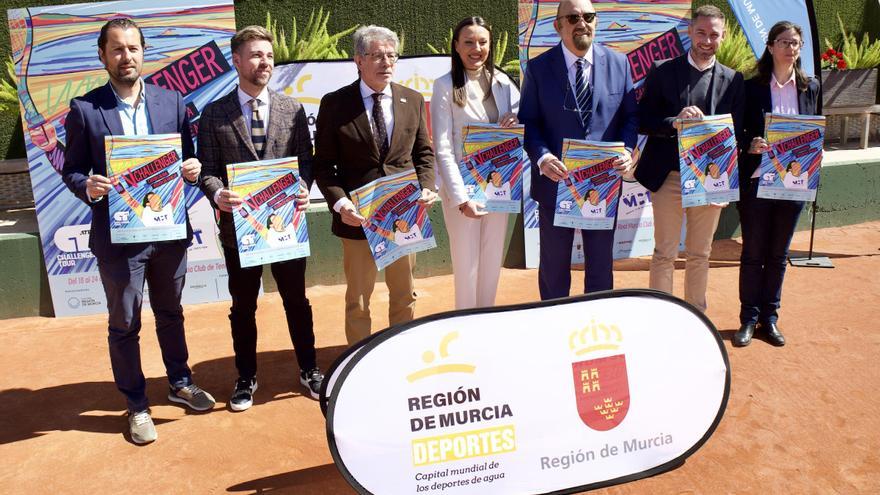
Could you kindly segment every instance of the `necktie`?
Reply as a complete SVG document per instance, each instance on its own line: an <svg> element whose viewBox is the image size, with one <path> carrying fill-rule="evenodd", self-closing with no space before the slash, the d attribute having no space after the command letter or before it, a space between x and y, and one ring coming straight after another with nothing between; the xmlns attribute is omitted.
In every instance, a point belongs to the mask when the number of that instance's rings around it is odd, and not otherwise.
<svg viewBox="0 0 880 495"><path fill-rule="evenodd" d="M250 102L252 111L251 126L251 137L254 148L259 158L263 158L266 139L265 125L259 110L259 100L253 98Z"/></svg>
<svg viewBox="0 0 880 495"><path fill-rule="evenodd" d="M381 93L375 93L372 95L373 101L372 115L373 119L373 133L380 156L380 162L384 162L385 158L386 158L389 146L387 132L384 115L380 101Z"/></svg>
<svg viewBox="0 0 880 495"><path fill-rule="evenodd" d="M576 93L576 99L580 113L581 120L585 131L585 135L589 134L592 115L592 100L593 96L591 86L587 80L584 68L584 59L578 59L576 63L575 85Z"/></svg>

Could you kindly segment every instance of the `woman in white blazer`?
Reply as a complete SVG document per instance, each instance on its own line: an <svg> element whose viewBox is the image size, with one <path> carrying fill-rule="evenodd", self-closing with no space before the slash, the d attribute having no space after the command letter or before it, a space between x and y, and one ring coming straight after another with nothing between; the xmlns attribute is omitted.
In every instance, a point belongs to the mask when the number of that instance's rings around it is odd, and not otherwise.
<svg viewBox="0 0 880 495"><path fill-rule="evenodd" d="M455 309L494 306L508 221L508 214L486 212L481 204L469 200L459 168L459 163L462 157L462 127L471 123L497 123L505 128L517 123L519 92L506 75L493 67L493 43L490 26L480 17L470 17L461 21L454 30L451 45L452 71L435 81L431 101L432 134L445 222L449 234L455 284Z"/></svg>

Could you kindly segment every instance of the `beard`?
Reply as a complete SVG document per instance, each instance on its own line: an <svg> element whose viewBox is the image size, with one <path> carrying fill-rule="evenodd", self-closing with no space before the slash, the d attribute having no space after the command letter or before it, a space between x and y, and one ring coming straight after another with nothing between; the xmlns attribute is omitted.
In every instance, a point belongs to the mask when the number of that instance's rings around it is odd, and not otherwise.
<svg viewBox="0 0 880 495"><path fill-rule="evenodd" d="M255 86L260 87L265 87L268 83L271 77L271 71L267 72L258 72L256 71L249 74L246 78L247 81Z"/></svg>
<svg viewBox="0 0 880 495"><path fill-rule="evenodd" d="M135 67L133 71L129 71L126 69L121 69L117 68L115 72L110 70L105 64L105 69L112 80L120 85L133 86L140 77L140 68Z"/></svg>
<svg viewBox="0 0 880 495"><path fill-rule="evenodd" d="M587 50L590 48L592 41L592 33L588 33L584 32L586 33L574 34L572 36L572 40L575 46L579 50Z"/></svg>

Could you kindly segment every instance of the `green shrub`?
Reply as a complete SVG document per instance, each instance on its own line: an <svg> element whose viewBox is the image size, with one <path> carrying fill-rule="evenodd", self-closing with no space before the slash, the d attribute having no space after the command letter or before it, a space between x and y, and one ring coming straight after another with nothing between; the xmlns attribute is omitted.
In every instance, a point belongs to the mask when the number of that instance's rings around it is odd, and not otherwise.
<svg viewBox="0 0 880 495"><path fill-rule="evenodd" d="M278 28L277 21L273 21L269 12L266 13L266 27L274 36L273 50L276 63L299 60L349 59L347 52L338 48L339 39L355 31L360 25L353 26L343 31L332 35L328 32L327 25L331 15L330 11L325 12L321 6L316 14L312 9L309 18L301 37L298 32L296 17L293 18L291 33L288 39L283 27Z"/></svg>
<svg viewBox="0 0 880 495"><path fill-rule="evenodd" d="M754 53L745 35L736 21L726 20L726 37L719 47L716 53L716 58L718 62L735 70L741 72L747 77L755 70L756 59Z"/></svg>

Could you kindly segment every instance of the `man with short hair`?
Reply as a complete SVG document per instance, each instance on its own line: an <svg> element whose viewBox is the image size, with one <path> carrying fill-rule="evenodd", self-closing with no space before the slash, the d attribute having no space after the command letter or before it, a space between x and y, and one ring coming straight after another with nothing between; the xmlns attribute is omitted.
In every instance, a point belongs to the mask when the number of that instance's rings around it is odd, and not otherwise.
<svg viewBox="0 0 880 495"><path fill-rule="evenodd" d="M302 106L296 99L271 91L267 88L274 66L273 37L264 27L248 26L238 31L231 40L233 62L238 74L238 87L205 107L200 118L198 153L204 168L202 190L220 212L220 236L229 275L228 286L232 301L229 317L238 376L229 404L231 411L242 411L251 407L257 386L257 330L255 316L263 266L241 267L232 212L242 206L243 197L229 189L226 165L261 160L297 156L302 183L296 201L298 210L303 211L309 206L308 189L310 185L313 159L306 114ZM299 379L311 398L318 399L323 376L316 362L315 341L312 309L306 296L305 283L306 258L271 263L270 267L283 303L288 329L300 369Z"/></svg>
<svg viewBox="0 0 880 495"><path fill-rule="evenodd" d="M636 179L652 193L655 246L650 268L650 287L672 293L674 264L678 254L682 222L686 217L685 264L685 300L705 312L708 305L706 297L710 251L723 205L713 204L682 209L678 145L677 140L680 119L698 119L708 115L732 114L735 132L741 149L743 138L744 84L743 75L715 61L715 53L725 37L725 15L716 7L707 5L694 10L688 31L691 41L689 53L673 59L656 63L644 82L645 90L640 104L641 116L640 132L649 136L635 172Z"/></svg>
<svg viewBox="0 0 880 495"><path fill-rule="evenodd" d="M359 28L354 34L355 59L360 79L323 97L317 120L315 178L333 214L332 232L343 241L343 264L347 285L345 300L345 329L347 341L351 345L371 335L370 299L377 275L377 268L361 224L366 220L359 214L349 196L352 191L381 177L415 169L422 190L419 203L431 205L436 199L432 152L426 121L426 110L423 97L418 92L392 82L393 71L399 56L397 34L386 28L372 25ZM389 319L391 325L408 322L414 318L415 298L412 273L413 256L404 256L385 268L385 278L389 291Z"/></svg>
<svg viewBox="0 0 880 495"><path fill-rule="evenodd" d="M558 45L529 61L524 77L522 97L518 118L525 126L524 145L532 164L532 196L539 204L540 259L539 264L539 292L542 300L569 296L571 282L570 257L575 229L553 226L559 180L568 178L568 170L561 160L562 143L564 138L625 143L628 152L614 163L619 173L627 173L633 163L629 152L637 145L637 109L630 68L624 56L593 42L598 21L596 12L590 0L564 0L559 3L554 26L561 39ZM586 263L584 293L613 289L613 230L581 230Z"/></svg>
<svg viewBox="0 0 880 495"><path fill-rule="evenodd" d="M108 177L104 141L106 135L180 134L183 154L182 176L189 185L197 185L202 164L196 159L185 106L180 94L144 82L141 76L145 44L141 29L131 19L122 18L109 21L102 27L98 41L98 54L109 76L109 83L72 100L65 124L67 139L62 177L68 188L93 210L89 246L96 258L102 283L107 297L110 357L115 383L126 398L131 439L136 444L150 443L158 437L149 412L141 363L139 341L144 281L149 282L151 307L155 316L158 339L170 386L168 399L199 411L212 409L214 398L193 383L190 370L180 301L186 273L186 250L192 239L192 230L187 215L185 239L160 242L113 244L110 237L108 200L104 199L113 185Z"/></svg>

